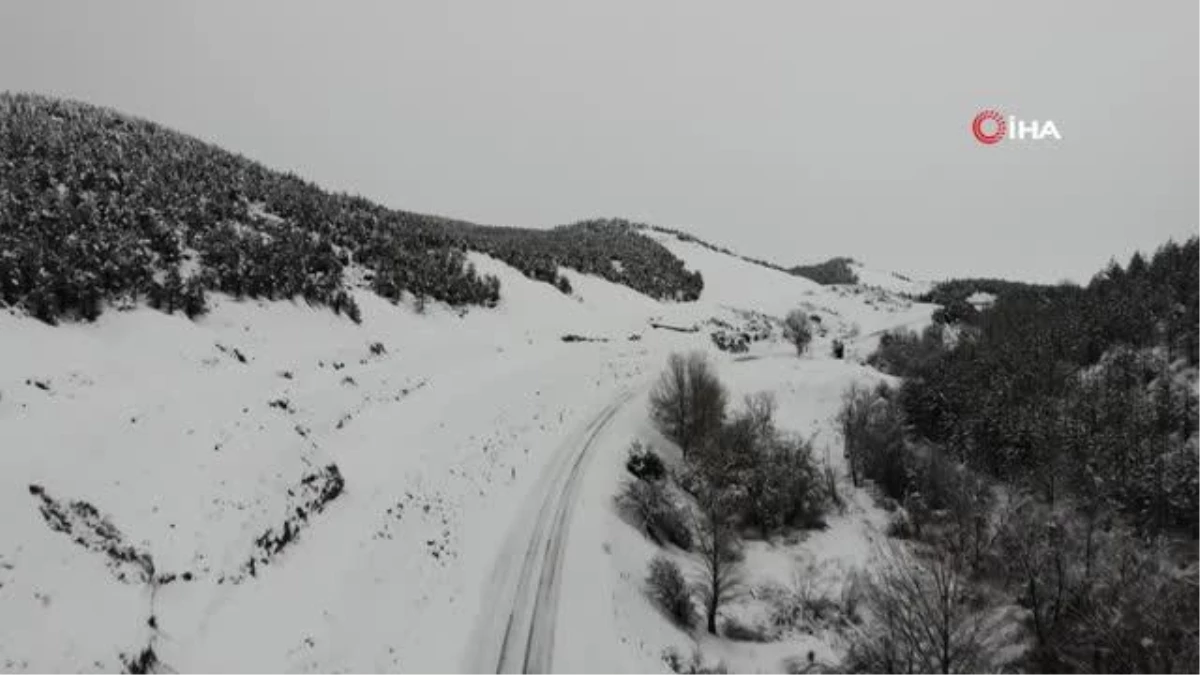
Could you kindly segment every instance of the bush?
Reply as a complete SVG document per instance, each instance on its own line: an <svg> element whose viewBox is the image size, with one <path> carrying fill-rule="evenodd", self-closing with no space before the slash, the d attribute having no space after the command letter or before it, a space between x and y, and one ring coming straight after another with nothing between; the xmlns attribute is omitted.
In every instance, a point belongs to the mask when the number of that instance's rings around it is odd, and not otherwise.
<svg viewBox="0 0 1200 675"><path fill-rule="evenodd" d="M723 627L723 633L726 638L736 641L762 643L770 642L775 639L772 633L764 626L746 624L732 617L725 619Z"/></svg>
<svg viewBox="0 0 1200 675"><path fill-rule="evenodd" d="M694 623L694 610L690 590L682 572L675 562L664 556L658 555L649 564L649 573L646 581L649 593L662 610L678 625L689 629Z"/></svg>
<svg viewBox="0 0 1200 675"><path fill-rule="evenodd" d="M637 523L655 543L662 545L668 542L686 551L693 547L693 536L685 512L668 497L666 492L667 488L665 481L650 481L638 479L625 482L623 489L616 498L618 508Z"/></svg>
<svg viewBox="0 0 1200 675"><path fill-rule="evenodd" d="M644 446L638 441L634 441L629 450L626 467L629 472L640 480L653 481L662 480L666 474L665 466L660 458L651 448Z"/></svg>
<svg viewBox="0 0 1200 675"><path fill-rule="evenodd" d="M800 630L811 633L822 629L838 629L858 622L856 597L852 592L855 588L854 584L846 583L840 596L832 596L824 589L826 577L823 568L810 561L799 565L794 569L791 586L773 585L762 590L770 606L771 625L778 631Z"/></svg>
<svg viewBox="0 0 1200 675"><path fill-rule="evenodd" d="M912 520L907 511L903 509L897 509L890 514L888 519L885 534L889 537L900 539L912 539L916 534Z"/></svg>

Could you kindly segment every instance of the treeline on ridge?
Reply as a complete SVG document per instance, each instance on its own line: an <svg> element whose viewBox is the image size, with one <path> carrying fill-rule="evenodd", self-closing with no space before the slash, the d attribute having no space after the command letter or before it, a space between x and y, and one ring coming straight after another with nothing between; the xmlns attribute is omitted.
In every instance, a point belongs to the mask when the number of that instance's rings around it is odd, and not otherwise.
<svg viewBox="0 0 1200 675"><path fill-rule="evenodd" d="M791 274L804 277L823 285L844 284L856 284L859 280L857 275L849 266L855 261L851 258L845 257L835 257L822 263L810 265L799 265L788 270Z"/></svg>
<svg viewBox="0 0 1200 675"><path fill-rule="evenodd" d="M628 221L592 220L548 230L491 227L385 208L358 196L330 193L291 173L273 171L256 162L159 125L88 104L36 95L1 93L0 98L0 303L23 307L42 321L53 322L61 317L95 319L108 301L143 300L166 311L183 310L193 316L204 311L207 292L271 299L301 297L359 319L344 273L351 264L362 266L373 291L395 301L405 293L457 305L494 305L501 297L498 279L478 273L467 261L466 251L481 251L497 257L531 277L570 293L570 285L558 270L561 265L600 276L660 299L693 300L701 294L702 278Z"/></svg>

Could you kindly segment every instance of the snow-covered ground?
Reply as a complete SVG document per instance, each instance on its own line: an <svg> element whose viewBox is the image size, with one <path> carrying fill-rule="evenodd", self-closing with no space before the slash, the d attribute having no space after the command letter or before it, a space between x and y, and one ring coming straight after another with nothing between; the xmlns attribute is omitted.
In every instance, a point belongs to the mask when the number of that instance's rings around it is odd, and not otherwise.
<svg viewBox="0 0 1200 675"><path fill-rule="evenodd" d="M95 324L50 327L6 312L0 318L0 671L116 670L150 645L166 669L219 671L452 671L485 667L505 638L488 626L512 624L536 637L520 655L553 670L663 670L662 651L672 645L689 655L696 639L677 630L643 597L642 580L654 547L611 509L627 446L636 437L663 444L646 419L646 390L673 349L709 349L732 392L775 391L781 426L810 436L836 467L842 450L831 420L846 385L883 377L854 361L829 358L829 342L842 337L860 357L880 331L895 326L919 327L933 309L878 289L827 287L659 234L654 235L705 277L705 293L697 303L661 303L600 279L567 271L575 294L566 296L482 255L471 256L479 270L502 278L501 307L462 313L432 304L422 313L360 292L361 326L304 304L217 300L211 312L195 322L145 309L106 312ZM797 542L751 543L748 568L763 581L788 581L792 567L814 560L841 571L861 562L879 523L870 503L851 495L850 507L824 530ZM798 359L779 340L757 342L741 357L716 351L705 327L712 317L736 324L749 309L777 317L798 306L820 317L821 332L807 357ZM701 649L737 670L779 670L781 659L811 651L832 659L838 647L822 636L795 636L768 645L701 639ZM536 543L554 552L526 565ZM608 341L563 343L568 332ZM652 328L654 324L702 328L694 333Z"/></svg>
<svg viewBox="0 0 1200 675"><path fill-rule="evenodd" d="M850 267L857 277L860 285L878 288L896 293L918 296L924 294L932 289L933 284L927 281L913 279L897 272L881 270L864 265L856 261L851 263Z"/></svg>

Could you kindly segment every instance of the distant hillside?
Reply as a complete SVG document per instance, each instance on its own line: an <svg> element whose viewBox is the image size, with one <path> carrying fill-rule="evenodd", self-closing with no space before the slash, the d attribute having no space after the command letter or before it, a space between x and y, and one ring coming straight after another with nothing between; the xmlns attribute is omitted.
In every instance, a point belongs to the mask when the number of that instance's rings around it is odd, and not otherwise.
<svg viewBox="0 0 1200 675"><path fill-rule="evenodd" d="M804 277L823 285L842 284L858 284L859 278L850 266L856 262L850 257L836 257L819 264L795 266L788 271L792 274Z"/></svg>
<svg viewBox="0 0 1200 675"><path fill-rule="evenodd" d="M726 247L716 245L688 233L676 229L651 225L644 225L647 229L671 235L682 241L697 244L710 250L728 255L750 263L770 269L787 272L782 266L757 258L737 253Z"/></svg>
<svg viewBox="0 0 1200 675"><path fill-rule="evenodd" d="M0 303L22 307L46 322L65 317L94 319L110 300L143 300L166 311L204 312L206 292L217 291L240 297L289 298L298 296L356 317L358 311L347 289L346 270L352 263L363 267L372 289L393 300L405 292L458 305L493 305L501 298L498 279L480 275L465 261L467 249L490 253L532 277L570 292L570 284L557 272L560 265L600 276L660 299L693 300L699 296L704 281L663 247L621 220L590 221L548 230L490 227L385 208L361 197L328 192L290 173L274 171L256 162L156 124L92 105L35 95L3 93L0 104Z"/></svg>
<svg viewBox="0 0 1200 675"><path fill-rule="evenodd" d="M758 258L737 253L729 248L711 243L693 235L676 229L651 225L643 225L648 230L670 235L683 242L692 243L710 250L765 268L805 278L823 285L854 284L886 290L912 298L927 293L929 284L895 272L868 268L853 258L847 257L835 257L823 263L812 265L802 265L789 268Z"/></svg>

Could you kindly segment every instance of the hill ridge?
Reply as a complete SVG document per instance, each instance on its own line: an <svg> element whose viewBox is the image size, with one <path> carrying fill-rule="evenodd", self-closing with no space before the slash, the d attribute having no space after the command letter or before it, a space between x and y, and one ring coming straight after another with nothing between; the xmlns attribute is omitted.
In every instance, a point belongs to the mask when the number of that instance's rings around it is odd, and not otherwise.
<svg viewBox="0 0 1200 675"><path fill-rule="evenodd" d="M95 319L109 301L143 301L170 313L178 309L192 316L204 312L207 292L271 299L299 296L357 320L359 312L343 274L352 264L365 268L364 280L374 292L394 301L408 294L456 305L494 306L501 298L498 279L478 274L465 255L474 250L501 259L529 277L571 292L560 266L598 275L658 299L688 301L698 298L704 281L662 246L639 233L632 222L616 219L582 221L546 230L478 225L454 219L387 208L358 195L327 191L291 172L274 170L247 157L148 120L84 102L34 94L0 93L0 251L0 303L20 307L45 322L66 318Z"/></svg>

